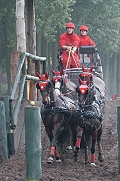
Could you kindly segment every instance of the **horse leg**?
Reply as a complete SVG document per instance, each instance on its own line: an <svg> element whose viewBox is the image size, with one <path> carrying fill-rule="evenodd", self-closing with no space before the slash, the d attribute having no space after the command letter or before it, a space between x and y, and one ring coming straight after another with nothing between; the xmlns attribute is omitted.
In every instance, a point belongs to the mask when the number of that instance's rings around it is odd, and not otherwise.
<svg viewBox="0 0 120 181"><path fill-rule="evenodd" d="M57 140L57 146L59 146L59 151L61 160L63 161L64 159L64 152L65 154L64 150L64 146L63 145L66 141L66 133L65 126L63 129L63 126L59 133Z"/></svg>
<svg viewBox="0 0 120 181"><path fill-rule="evenodd" d="M92 136L92 141L91 154L91 165L96 166L95 163L95 148L96 140L97 138Z"/></svg>
<svg viewBox="0 0 120 181"><path fill-rule="evenodd" d="M70 154L72 150L71 141L71 135L70 128L67 124L67 129L66 130L67 134L66 132L67 136L66 140L67 146L67 152L70 152Z"/></svg>
<svg viewBox="0 0 120 181"><path fill-rule="evenodd" d="M61 162L60 156L57 150L57 148L55 148L55 153L54 151L55 154L56 162Z"/></svg>
<svg viewBox="0 0 120 181"><path fill-rule="evenodd" d="M77 132L76 144L75 142L74 153L74 161L77 162L78 160L78 153L80 148L81 140L83 132L83 128L82 130L79 126Z"/></svg>
<svg viewBox="0 0 120 181"><path fill-rule="evenodd" d="M55 154L56 144L57 137L56 134L54 134L52 139L50 149L50 153L47 163L53 163L54 161Z"/></svg>
<svg viewBox="0 0 120 181"><path fill-rule="evenodd" d="M83 135L83 139L85 151L85 164L91 163L90 162L88 156L88 144L90 135L88 133L84 133Z"/></svg>
<svg viewBox="0 0 120 181"><path fill-rule="evenodd" d="M46 124L46 123L43 119L44 127L45 125L45 130L50 141L50 143L51 143L53 139L53 135L51 126ZM50 156L48 158L47 163L51 164L50 163L52 164L54 162L54 158L55 146L50 146Z"/></svg>
<svg viewBox="0 0 120 181"><path fill-rule="evenodd" d="M55 146L51 146L50 149L50 155L48 159L47 163L51 163L51 165L54 161L54 156L56 158L56 162L61 162L60 156L58 152L56 147Z"/></svg>
<svg viewBox="0 0 120 181"><path fill-rule="evenodd" d="M98 159L100 162L104 161L104 157L102 153L102 147L101 142L102 128L98 131L98 135L97 140L99 153Z"/></svg>
<svg viewBox="0 0 120 181"><path fill-rule="evenodd" d="M72 143L75 148L77 134L77 130L75 126L72 124L71 126L70 124L70 128L72 135Z"/></svg>
<svg viewBox="0 0 120 181"><path fill-rule="evenodd" d="M57 140L61 126L62 126L64 119L63 114L58 120L58 115L54 115L57 116L53 118L56 119L56 123L55 121L53 129L54 131L53 137L51 142L50 155L48 159L47 163L53 163L54 161L54 157L55 157L57 158L55 159L60 161L61 160L59 156L58 155L57 149L56 148Z"/></svg>
<svg viewBox="0 0 120 181"><path fill-rule="evenodd" d="M69 125L64 125L61 130L57 139L58 143L58 144L62 146L63 143L64 145L64 142L67 150L67 151L72 150L71 143L71 134Z"/></svg>

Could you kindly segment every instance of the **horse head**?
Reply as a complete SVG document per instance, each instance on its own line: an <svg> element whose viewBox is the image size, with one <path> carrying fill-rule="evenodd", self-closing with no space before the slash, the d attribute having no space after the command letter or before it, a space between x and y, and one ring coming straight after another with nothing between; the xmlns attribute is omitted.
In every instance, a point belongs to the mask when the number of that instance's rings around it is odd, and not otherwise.
<svg viewBox="0 0 120 181"><path fill-rule="evenodd" d="M52 88L52 84L49 78L48 73L46 73L42 75L40 75L37 71L36 73L37 77L41 80L36 84L36 87L38 90L39 88L42 96L42 103L46 106L48 106L50 103L50 89Z"/></svg>
<svg viewBox="0 0 120 181"><path fill-rule="evenodd" d="M62 91L63 81L63 70L59 71L54 71L52 68L51 70L53 74L53 76L52 80L55 90L56 94L60 95Z"/></svg>
<svg viewBox="0 0 120 181"><path fill-rule="evenodd" d="M54 83L60 81L62 81L63 77L63 70L59 71L54 71L52 68L51 70L53 74L53 81Z"/></svg>
<svg viewBox="0 0 120 181"><path fill-rule="evenodd" d="M68 97L70 96L72 98L70 94L72 93L73 94L72 97L74 94L76 98L76 93L75 88L76 90L76 85L71 81L68 79L68 75L62 70L59 72L60 71L56 71L52 70L53 75L54 75L52 80L55 88L56 93L60 95L60 93L61 93L68 96Z"/></svg>
<svg viewBox="0 0 120 181"><path fill-rule="evenodd" d="M53 76L52 80L55 90L56 94L60 95L61 94L66 94L64 95L68 94L68 88L67 85L69 84L67 84L69 81L67 77L67 74L64 74L63 68L61 71L54 71L52 68L51 72L52 70Z"/></svg>
<svg viewBox="0 0 120 181"><path fill-rule="evenodd" d="M82 68L83 72L88 72L93 74L94 65L91 66L91 68L85 68L84 64L82 64Z"/></svg>
<svg viewBox="0 0 120 181"><path fill-rule="evenodd" d="M92 77L91 73L87 72L84 72L80 74L78 78L79 84L80 84L76 89L77 94L78 92L78 101L80 106L82 106L86 104L90 104L92 100L95 93L93 84L92 83Z"/></svg>

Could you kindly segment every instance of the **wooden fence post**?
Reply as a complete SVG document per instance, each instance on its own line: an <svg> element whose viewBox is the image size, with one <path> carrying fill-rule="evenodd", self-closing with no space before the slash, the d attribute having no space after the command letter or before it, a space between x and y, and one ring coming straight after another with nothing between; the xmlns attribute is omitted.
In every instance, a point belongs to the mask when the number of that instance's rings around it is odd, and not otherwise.
<svg viewBox="0 0 120 181"><path fill-rule="evenodd" d="M5 110L6 124L6 130L7 140L8 154L10 156L15 154L14 143L14 132L10 132L10 111L9 100L9 96L2 96L1 98L1 102L2 100L4 102Z"/></svg>
<svg viewBox="0 0 120 181"><path fill-rule="evenodd" d="M118 174L120 174L120 106L118 106L117 109L117 124L118 138Z"/></svg>
<svg viewBox="0 0 120 181"><path fill-rule="evenodd" d="M11 55L11 62L10 66L11 72L11 92L13 89L13 85L15 77L17 70L17 69L20 59L21 52L17 51L15 53L14 51ZM17 81L17 88L14 99L17 99L18 96L19 84Z"/></svg>
<svg viewBox="0 0 120 181"><path fill-rule="evenodd" d="M41 130L41 123L40 108L37 106L26 106L24 110L24 114L25 128L25 149L26 167L26 178L39 180L42 176L41 165Z"/></svg>
<svg viewBox="0 0 120 181"><path fill-rule="evenodd" d="M6 124L5 109L4 102L2 101L0 101L0 163L8 161L8 157L7 144L7 139L6 128Z"/></svg>
<svg viewBox="0 0 120 181"><path fill-rule="evenodd" d="M10 116L9 103L9 96L2 96L1 99L1 101L5 102L4 103L5 109L6 123L6 133L8 134L10 130Z"/></svg>

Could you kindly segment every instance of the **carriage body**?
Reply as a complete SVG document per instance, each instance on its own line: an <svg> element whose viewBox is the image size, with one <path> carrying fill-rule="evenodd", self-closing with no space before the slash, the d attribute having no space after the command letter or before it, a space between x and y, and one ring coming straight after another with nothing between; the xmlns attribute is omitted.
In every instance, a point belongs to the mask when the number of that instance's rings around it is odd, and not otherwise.
<svg viewBox="0 0 120 181"><path fill-rule="evenodd" d="M93 64L94 66L94 73L98 76L102 78L103 78L103 74L102 65L99 53L98 52L94 46L81 46L79 49L79 53L81 68L83 63L85 67L88 68L90 68Z"/></svg>
<svg viewBox="0 0 120 181"><path fill-rule="evenodd" d="M65 76L67 76L67 80L68 79L73 83L77 86L75 87L79 86L79 82L78 79L79 75L83 72L82 66L83 64L85 68L92 68L90 67L94 66L94 70L93 68L92 73L93 73L95 77L97 77L95 80L94 78L95 82L96 85L96 81L97 78L103 82L103 73L101 61L100 56L98 52L94 46L81 46L80 48L79 46L78 52L80 60L80 68L72 68L63 70ZM61 70L62 69L60 57L59 58L59 69L61 66ZM73 97L75 98L74 101L76 102L78 98L76 97L78 96ZM68 91L70 90L72 89L68 89ZM69 88L69 85L68 86Z"/></svg>
<svg viewBox="0 0 120 181"><path fill-rule="evenodd" d="M91 68L92 65L94 65L94 69L93 71L96 76L102 79L103 79L103 74L102 65L99 53L98 52L95 48L94 46L81 46L80 48L79 46L78 52L80 60L80 68L72 68L64 70L64 73L68 75L69 80L76 84L76 85L80 84L78 82L78 78L79 74L83 72L82 69L82 64L84 64L85 68ZM60 58L61 60L61 56L58 56L58 61L59 63L58 68L59 70L62 69L62 64Z"/></svg>

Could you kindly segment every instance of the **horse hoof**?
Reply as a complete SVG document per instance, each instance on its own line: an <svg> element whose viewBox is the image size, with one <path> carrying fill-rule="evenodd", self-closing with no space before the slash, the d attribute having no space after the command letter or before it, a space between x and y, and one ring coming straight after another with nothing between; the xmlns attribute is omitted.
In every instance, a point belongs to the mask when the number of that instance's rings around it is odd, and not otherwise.
<svg viewBox="0 0 120 181"><path fill-rule="evenodd" d="M51 157L49 157L47 161L48 164L53 164L54 163L54 159Z"/></svg>
<svg viewBox="0 0 120 181"><path fill-rule="evenodd" d="M77 162L78 160L78 158L76 157L74 157L74 161Z"/></svg>
<svg viewBox="0 0 120 181"><path fill-rule="evenodd" d="M89 164L92 166L96 166L96 164L94 163Z"/></svg>
<svg viewBox="0 0 120 181"><path fill-rule="evenodd" d="M70 146L68 146L66 150L67 153L69 154L73 153L72 147Z"/></svg>
<svg viewBox="0 0 120 181"><path fill-rule="evenodd" d="M100 155L102 156L98 156L98 160L101 162L105 161L104 160L104 156Z"/></svg>
<svg viewBox="0 0 120 181"><path fill-rule="evenodd" d="M60 151L60 155L61 161L64 161L65 155L63 151Z"/></svg>
<svg viewBox="0 0 120 181"><path fill-rule="evenodd" d="M88 164L90 164L90 162L91 161L87 160L85 162L86 166Z"/></svg>
<svg viewBox="0 0 120 181"><path fill-rule="evenodd" d="M60 158L56 158L56 162L59 163L63 162L62 161Z"/></svg>
<svg viewBox="0 0 120 181"><path fill-rule="evenodd" d="M67 146L67 150L72 150L72 146Z"/></svg>

